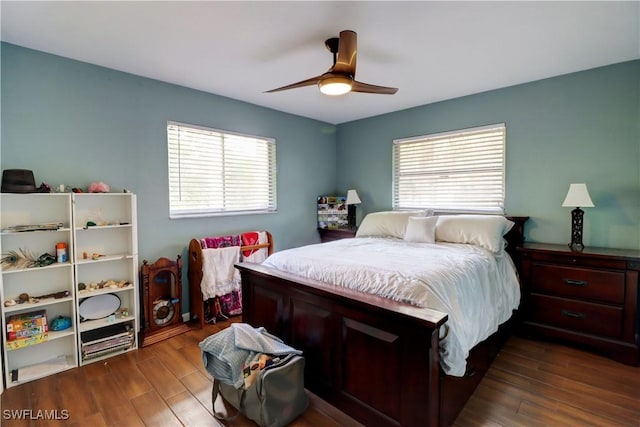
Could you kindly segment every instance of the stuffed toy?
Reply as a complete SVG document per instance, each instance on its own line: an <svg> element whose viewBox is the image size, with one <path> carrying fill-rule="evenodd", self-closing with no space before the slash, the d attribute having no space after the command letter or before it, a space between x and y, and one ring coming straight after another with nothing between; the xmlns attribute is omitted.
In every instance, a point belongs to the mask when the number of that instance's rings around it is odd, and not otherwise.
<svg viewBox="0 0 640 427"><path fill-rule="evenodd" d="M88 190L89 193L108 193L110 190L110 188L106 183L102 182L94 182L89 185Z"/></svg>
<svg viewBox="0 0 640 427"><path fill-rule="evenodd" d="M70 317L60 315L51 321L50 329L54 331L58 331L70 328L71 326L71 321Z"/></svg>

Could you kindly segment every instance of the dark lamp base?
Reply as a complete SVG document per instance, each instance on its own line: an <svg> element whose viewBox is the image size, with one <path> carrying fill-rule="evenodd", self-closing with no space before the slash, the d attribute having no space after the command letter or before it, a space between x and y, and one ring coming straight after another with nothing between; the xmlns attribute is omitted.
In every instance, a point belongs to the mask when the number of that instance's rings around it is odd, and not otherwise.
<svg viewBox="0 0 640 427"><path fill-rule="evenodd" d="M584 247L585 246L581 243L569 243L568 245L571 250L574 251L579 252L583 251Z"/></svg>
<svg viewBox="0 0 640 427"><path fill-rule="evenodd" d="M348 212L347 218L348 222L348 226L351 230L356 228L356 206L352 204L347 206Z"/></svg>
<svg viewBox="0 0 640 427"><path fill-rule="evenodd" d="M581 251L584 249L584 245L582 241L583 231L583 221L584 211L579 208L575 208L571 213L572 217L571 242L567 245L574 251Z"/></svg>

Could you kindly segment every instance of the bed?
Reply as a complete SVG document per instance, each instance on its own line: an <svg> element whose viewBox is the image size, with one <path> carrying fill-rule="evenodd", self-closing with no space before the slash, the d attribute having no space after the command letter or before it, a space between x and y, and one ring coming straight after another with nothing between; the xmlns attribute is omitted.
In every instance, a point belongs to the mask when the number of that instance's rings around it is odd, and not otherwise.
<svg viewBox="0 0 640 427"><path fill-rule="evenodd" d="M497 329L470 350L461 373L457 366L455 375L445 373L452 368L441 363L441 344L451 337L449 313L407 303L405 296L396 300L333 283L325 278L306 277L305 267L293 272L274 267L269 258L264 265L237 264L242 279L243 321L255 326L263 326L289 344L304 351L306 360L305 383L307 388L365 425L388 426L450 426L493 360L508 333L509 321L502 321ZM504 236L505 252L519 265L515 247L523 241L525 217L506 217L514 224ZM376 240L376 236L359 236L369 214L362 224L355 241ZM384 230L395 235L396 240L409 229L406 222L401 230ZM313 246L337 245L333 249L346 249L347 243L331 242ZM366 281L371 279L365 275L361 279Z"/></svg>

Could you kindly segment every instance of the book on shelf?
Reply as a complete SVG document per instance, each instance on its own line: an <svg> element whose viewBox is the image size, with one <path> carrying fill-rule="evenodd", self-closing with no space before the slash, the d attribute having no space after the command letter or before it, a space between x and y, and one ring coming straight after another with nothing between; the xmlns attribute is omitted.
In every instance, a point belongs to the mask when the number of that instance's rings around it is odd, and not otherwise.
<svg viewBox="0 0 640 427"><path fill-rule="evenodd" d="M6 233L13 232L21 232L38 231L57 230L63 227L64 223L46 223L44 224L38 224L20 225L10 226L2 229L1 231Z"/></svg>

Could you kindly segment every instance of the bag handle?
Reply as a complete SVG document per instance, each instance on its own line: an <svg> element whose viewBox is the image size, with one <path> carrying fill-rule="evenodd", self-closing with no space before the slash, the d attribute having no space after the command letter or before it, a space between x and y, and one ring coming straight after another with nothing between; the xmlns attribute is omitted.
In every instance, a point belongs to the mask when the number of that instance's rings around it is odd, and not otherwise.
<svg viewBox="0 0 640 427"><path fill-rule="evenodd" d="M224 421L233 421L237 418L240 413L240 408L242 408L244 404L246 390L242 387L240 398L239 407L234 415L226 417L221 413L215 411L215 402L219 394L220 382L214 377L212 392L212 404L213 414L216 419Z"/></svg>

